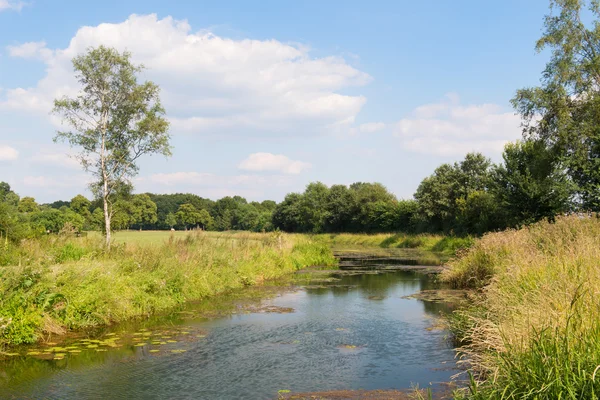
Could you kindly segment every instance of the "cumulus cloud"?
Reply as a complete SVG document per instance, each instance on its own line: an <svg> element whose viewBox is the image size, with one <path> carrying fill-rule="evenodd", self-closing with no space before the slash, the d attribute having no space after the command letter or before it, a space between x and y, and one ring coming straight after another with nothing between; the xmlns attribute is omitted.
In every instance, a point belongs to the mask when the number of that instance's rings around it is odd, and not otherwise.
<svg viewBox="0 0 600 400"><path fill-rule="evenodd" d="M21 9L27 5L27 3L21 1L7 0L0 0L0 12L8 10L19 11L23 10Z"/></svg>
<svg viewBox="0 0 600 400"><path fill-rule="evenodd" d="M286 174L298 174L305 170L310 168L312 164L300 161L292 160L286 156L269 153L264 153L255 153L251 154L238 165L239 169L251 171L274 171Z"/></svg>
<svg viewBox="0 0 600 400"><path fill-rule="evenodd" d="M41 41L39 42L30 42L24 43L20 45L14 46L7 46L8 53L11 57L15 57L29 59L51 60L53 55L53 51L45 47L47 42Z"/></svg>
<svg viewBox="0 0 600 400"><path fill-rule="evenodd" d="M10 161L15 160L19 157L19 152L15 149L12 147L4 145L0 145L0 161Z"/></svg>
<svg viewBox="0 0 600 400"><path fill-rule="evenodd" d="M362 133L373 133L385 129L386 125L385 123L379 122L373 122L369 123L365 123L360 125L358 129Z"/></svg>
<svg viewBox="0 0 600 400"><path fill-rule="evenodd" d="M47 75L31 88L13 88L5 90L0 100L0 108L32 111L47 115L52 106L52 99L66 95L74 96L79 88L73 76L71 59L90 47L104 45L132 52L134 63L142 63L148 68L142 77L151 79L161 86L163 98L174 132L247 134L251 132L263 134L295 134L325 130L326 126L354 118L366 101L365 97L339 94L340 90L369 83L371 77L349 65L343 58L332 56L313 59L308 48L272 40L236 40L217 36L207 31L193 32L187 22L167 17L159 20L156 15L132 15L122 23L108 23L80 28L65 49L48 49L43 42L28 43L8 48L12 56L40 59L46 64Z"/></svg>
<svg viewBox="0 0 600 400"><path fill-rule="evenodd" d="M477 151L492 155L499 154L506 143L519 138L521 134L520 123L520 117L511 112L504 111L500 106L493 104L467 105L461 105L459 98L456 94L449 94L442 102L427 104L416 108L410 117L400 120L395 126L394 133L400 140L402 147L407 150L425 154L430 154L444 156L462 155L470 151Z"/></svg>

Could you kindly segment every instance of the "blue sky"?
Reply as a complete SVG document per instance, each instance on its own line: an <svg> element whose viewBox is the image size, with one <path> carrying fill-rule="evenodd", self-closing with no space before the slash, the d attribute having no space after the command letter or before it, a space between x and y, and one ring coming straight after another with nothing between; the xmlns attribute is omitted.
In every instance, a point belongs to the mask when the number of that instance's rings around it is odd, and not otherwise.
<svg viewBox="0 0 600 400"><path fill-rule="evenodd" d="M519 123L508 102L518 88L537 84L547 57L534 53L534 43L541 33L543 16L548 12L548 0L488 2L474 1L297 1L200 1L196 2L134 1L32 1L0 0L0 180L7 180L19 194L47 202L85 193L88 178L68 156L68 147L51 142L59 122L49 114L53 98L77 92L69 60L88 47L103 44L132 51L135 60L149 67L142 77L158 82L171 124L173 157L167 160L159 157L145 158L135 182L138 191L168 192L191 192L210 199L238 193L253 200L282 199L287 192L302 191L307 183L318 180L327 184L380 181L400 198L410 198L420 181L441 163L459 160L469 151L480 151L498 162L504 142L520 138Z"/></svg>

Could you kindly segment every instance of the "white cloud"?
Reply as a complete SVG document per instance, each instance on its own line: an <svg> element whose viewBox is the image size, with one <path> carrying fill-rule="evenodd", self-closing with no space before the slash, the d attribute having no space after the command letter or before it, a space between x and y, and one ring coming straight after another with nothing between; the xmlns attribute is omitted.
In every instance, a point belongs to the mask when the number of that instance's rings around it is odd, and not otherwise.
<svg viewBox="0 0 600 400"><path fill-rule="evenodd" d="M57 166L74 169L80 169L81 165L78 160L73 157L73 154L68 151L62 152L58 152L51 150L42 150L33 156L29 158L29 162L36 164Z"/></svg>
<svg viewBox="0 0 600 400"><path fill-rule="evenodd" d="M38 59L51 61L53 54L52 50L46 48L46 42L41 41L39 42L29 42L16 46L7 46L7 49L11 57L16 57L28 59Z"/></svg>
<svg viewBox="0 0 600 400"><path fill-rule="evenodd" d="M159 20L156 15L132 15L122 23L108 23L80 28L65 49L48 49L43 42L28 43L8 48L12 56L42 59L46 64L47 75L31 88L12 88L4 91L4 98L0 97L0 108L32 111L45 115L51 110L53 99L66 95L74 96L79 89L72 70L71 59L88 48L101 44L132 52L134 63L143 63L148 69L143 74L143 79L151 79L161 86L161 95L171 121L174 132L248 134L301 134L324 131L326 126L355 118L366 101L365 97L339 94L340 90L369 83L371 77L349 65L341 57L312 58L308 48L272 40L235 40L217 36L208 32L192 32L188 23L168 17Z"/></svg>
<svg viewBox="0 0 600 400"><path fill-rule="evenodd" d="M15 160L19 157L19 152L15 149L12 147L4 145L0 145L0 161L10 161Z"/></svg>
<svg viewBox="0 0 600 400"><path fill-rule="evenodd" d="M277 155L270 153L252 153L238 165L239 169L251 171L275 171L286 174L298 174L311 167L310 163L300 161L292 160L286 156L282 155Z"/></svg>
<svg viewBox="0 0 600 400"><path fill-rule="evenodd" d="M154 174L148 177L140 177L135 180L139 183L149 183L167 186L209 186L227 188L241 186L271 185L286 186L289 182L288 178L284 176L239 175L225 176L210 173L194 172L174 172L172 173L162 173Z"/></svg>
<svg viewBox="0 0 600 400"><path fill-rule="evenodd" d="M372 133L385 129L386 125L385 123L379 122L373 122L369 123L365 123L360 125L358 130L362 133Z"/></svg>
<svg viewBox="0 0 600 400"><path fill-rule="evenodd" d="M26 186L31 187L51 189L62 188L85 188L91 181L90 177L82 174L74 176L71 175L58 177L54 176L32 176L28 175L23 178L23 184Z"/></svg>
<svg viewBox="0 0 600 400"><path fill-rule="evenodd" d="M461 105L458 96L454 94L449 94L444 101L424 105L415 109L412 116L401 120L396 124L394 133L400 140L402 147L407 150L425 154L429 154L445 156L462 155L471 151L477 151L492 155L496 155L500 153L506 143L519 138L521 134L520 123L520 117L511 112L504 112L500 106L492 104L468 105Z"/></svg>
<svg viewBox="0 0 600 400"><path fill-rule="evenodd" d="M27 3L21 1L7 0L0 0L0 12L7 10L20 11L21 11L23 7L27 5Z"/></svg>

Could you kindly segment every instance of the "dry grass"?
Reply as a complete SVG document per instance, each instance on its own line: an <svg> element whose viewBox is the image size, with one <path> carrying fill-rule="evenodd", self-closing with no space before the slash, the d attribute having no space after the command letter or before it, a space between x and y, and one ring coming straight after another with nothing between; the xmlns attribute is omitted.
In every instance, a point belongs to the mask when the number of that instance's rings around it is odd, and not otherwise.
<svg viewBox="0 0 600 400"><path fill-rule="evenodd" d="M594 398L600 385L600 380L592 379L596 364L600 364L600 339L598 335L600 319L600 220L596 218L582 218L573 216L558 218L555 223L542 222L524 229L488 234L475 244L465 256L451 264L451 269L443 274L443 279L457 287L467 287L479 289L482 295L472 309L462 310L455 318L455 324L460 326L457 330L465 344L462 350L471 365L485 380L482 393L489 398L537 398ZM578 353L583 342L588 344L585 354ZM529 391L519 388L518 381L530 386ZM596 361L588 362L590 353ZM517 371L522 377L515 381ZM499 394L510 387L503 396Z"/></svg>

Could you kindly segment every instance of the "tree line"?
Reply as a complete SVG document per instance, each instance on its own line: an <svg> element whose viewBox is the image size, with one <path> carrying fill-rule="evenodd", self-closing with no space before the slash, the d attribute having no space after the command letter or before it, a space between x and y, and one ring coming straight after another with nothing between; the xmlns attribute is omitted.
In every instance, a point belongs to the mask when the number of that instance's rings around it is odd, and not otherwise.
<svg viewBox="0 0 600 400"><path fill-rule="evenodd" d="M289 193L279 205L275 201L249 202L241 196L225 197L215 201L192 194L136 194L122 193L112 204L111 226L112 230L135 229L151 230L184 229L270 231L276 229L289 232L315 233L364 232L368 233L383 232L470 234L480 235L486 232L524 225L546 218L551 219L558 214L580 210L600 211L583 202L584 197L559 158L539 141L525 140L506 145L503 155L503 162L496 165L480 153L468 153L461 162L441 165L420 183L412 199L398 199L381 184L360 182L349 185L328 185L318 182L310 183L303 193ZM6 183L0 183L0 222L5 232L29 236L64 230L106 230L102 199L90 200L79 194L69 201L60 201L39 206L32 197L19 198ZM13 220L12 228L6 229L8 220Z"/></svg>
<svg viewBox="0 0 600 400"><path fill-rule="evenodd" d="M478 234L527 224L567 212L600 212L600 39L600 8L595 1L551 1L556 12L545 19L545 31L536 46L537 51L550 50L550 56L539 86L519 89L511 102L523 121L523 139L505 146L502 162L496 165L481 154L469 153L461 162L442 164L421 182L412 199L399 200L380 183L361 183L327 186L318 182L310 183L303 193L290 193L278 205L274 201L250 202L238 195L214 201L191 194L132 194L131 179L138 171L136 160L144 154L170 155L168 124L158 94L160 89L151 82L137 83L137 75L143 68L130 63L131 55L101 46L73 59L75 75L82 87L80 97L56 99L54 109L73 130L58 133L56 137L79 149L78 158L83 168L96 178L91 190L97 200L91 201L82 196L48 205L39 205L30 197L19 198L5 182L0 185L0 229L5 236L32 235L50 231L95 229L105 231L108 245L111 229L201 229L267 231L277 229L293 232L442 232L460 234ZM581 17L583 7L588 7L595 20L587 23Z"/></svg>

